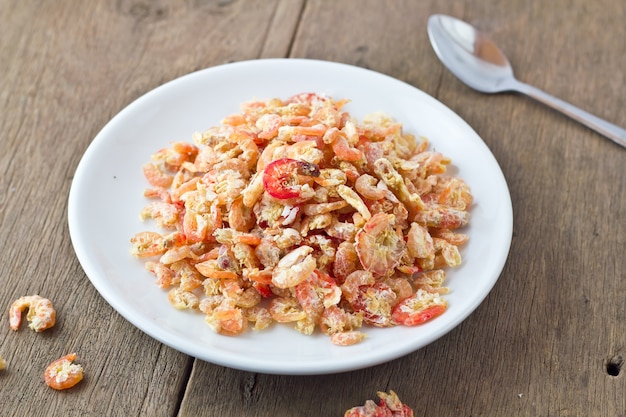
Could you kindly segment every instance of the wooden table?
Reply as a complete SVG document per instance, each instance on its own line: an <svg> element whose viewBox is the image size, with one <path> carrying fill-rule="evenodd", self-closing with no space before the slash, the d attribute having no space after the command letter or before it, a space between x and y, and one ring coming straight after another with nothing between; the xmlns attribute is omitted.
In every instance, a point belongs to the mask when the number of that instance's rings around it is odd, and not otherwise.
<svg viewBox="0 0 626 417"><path fill-rule="evenodd" d="M624 416L626 412L626 372L622 366L626 353L626 150L528 98L515 95L486 96L470 90L454 78L435 57L426 34L427 17L437 12L456 16L480 27L507 52L519 78L622 126L626 126L626 2L619 0L531 0L466 2L457 0L403 1L348 0L186 1L69 1L0 0L0 306L0 354L7 362L7 369L0 372L0 414L7 416L342 416L346 409L377 397L375 392L393 390L421 416ZM473 314L453 331L421 350L385 364L353 372L319 376L280 376L237 371L194 359L157 342L122 318L97 292L81 269L70 242L67 218L68 194L77 163L97 132L128 103L161 84L192 71L234 61L273 57L295 57L337 61L375 70L414 85L451 107L477 131L497 158L507 180L514 208L514 233L508 262L492 292ZM54 300L60 318L54 328L38 335L26 328L14 333L8 326L8 306L20 296L39 292ZM52 359L75 350L86 373L84 381L70 391L56 392L43 384L42 371Z"/></svg>

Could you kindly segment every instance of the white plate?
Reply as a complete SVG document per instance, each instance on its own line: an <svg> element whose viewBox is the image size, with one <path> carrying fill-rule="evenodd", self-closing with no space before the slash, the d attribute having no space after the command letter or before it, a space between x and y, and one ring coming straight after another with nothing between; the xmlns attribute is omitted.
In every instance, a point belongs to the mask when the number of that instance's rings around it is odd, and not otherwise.
<svg viewBox="0 0 626 417"><path fill-rule="evenodd" d="M89 279L109 304L134 325L159 341L189 355L220 365L249 371L282 374L322 374L353 370L379 364L408 354L434 341L458 325L481 303L498 279L508 254L512 232L512 209L507 185L497 162L479 136L459 117L441 103L412 86L378 73L342 64L310 60L274 59L233 63L196 72L167 83L136 100L114 117L94 139L78 165L69 196L69 230L77 256ZM286 98L299 92L315 92L352 100L345 109L360 119L370 112L384 111L403 123L405 131L428 138L435 149L452 158L455 173L470 184L475 202L471 210L471 224L465 230L471 241L461 249L464 261L460 268L449 271L447 283L451 290L446 296L450 306L445 314L419 327L365 328L368 336L362 343L348 347L333 346L326 335L304 336L288 325L277 324L262 332L249 331L237 338L214 334L204 322L202 314L176 310L168 304L166 291L155 286L154 279L129 252L129 238L138 232L155 228L153 224L140 222L138 213L147 201L141 194L146 186L141 167L153 152L173 141L190 141L192 134L218 124L223 117L239 111L240 104L253 99Z"/></svg>

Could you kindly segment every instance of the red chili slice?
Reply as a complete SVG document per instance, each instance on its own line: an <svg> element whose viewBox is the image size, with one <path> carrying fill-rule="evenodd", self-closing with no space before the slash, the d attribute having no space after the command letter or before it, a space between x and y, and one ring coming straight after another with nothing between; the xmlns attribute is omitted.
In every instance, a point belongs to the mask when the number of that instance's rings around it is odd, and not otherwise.
<svg viewBox="0 0 626 417"><path fill-rule="evenodd" d="M274 161L267 165L263 174L263 182L265 190L273 197L280 199L286 199L300 197L300 192L301 184L299 176L317 177L321 174L318 166L308 162L287 158L283 158Z"/></svg>

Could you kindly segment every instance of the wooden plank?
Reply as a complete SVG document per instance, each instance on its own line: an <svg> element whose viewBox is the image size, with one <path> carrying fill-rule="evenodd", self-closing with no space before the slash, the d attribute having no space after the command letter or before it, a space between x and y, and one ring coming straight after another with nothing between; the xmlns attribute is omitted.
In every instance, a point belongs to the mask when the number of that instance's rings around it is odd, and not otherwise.
<svg viewBox="0 0 626 417"><path fill-rule="evenodd" d="M269 30L265 39L263 45L259 58L283 58L287 57L304 5L304 0L280 0L277 5L276 10L272 17Z"/></svg>

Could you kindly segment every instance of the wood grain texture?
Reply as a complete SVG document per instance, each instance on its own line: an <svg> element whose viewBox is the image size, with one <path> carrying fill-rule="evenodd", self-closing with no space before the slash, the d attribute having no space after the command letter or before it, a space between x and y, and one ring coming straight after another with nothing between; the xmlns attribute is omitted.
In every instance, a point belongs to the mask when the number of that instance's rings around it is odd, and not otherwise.
<svg viewBox="0 0 626 417"><path fill-rule="evenodd" d="M503 47L520 79L621 126L626 126L626 3L620 0L487 1L431 0L320 0L232 1L221 0L151 1L130 0L77 2L69 1L0 0L0 281L0 355L7 360L7 370L0 372L0 414L11 416L341 416L346 409L375 397L377 391L392 389L421 416L626 416L626 371L619 366L626 356L626 151L584 127L524 97L512 94L488 96L469 90L441 66L427 41L426 22L431 13L451 14L476 25ZM89 143L107 121L129 103L156 86L189 72L232 61L286 56L343 62L382 72L416 86L449 106L473 127L496 156L509 185L514 211L514 233L509 259L493 291L466 321L442 338L420 350L389 363L354 372L317 376L279 376L237 371L190 358L155 341L128 323L104 301L87 279L74 255L67 228L67 197L76 165ZM59 317L56 327L39 335L24 327L17 333L8 328L8 306L18 296L37 292L55 301ZM42 372L49 362L73 350L86 371L85 381L68 392L54 392L43 384Z"/></svg>

